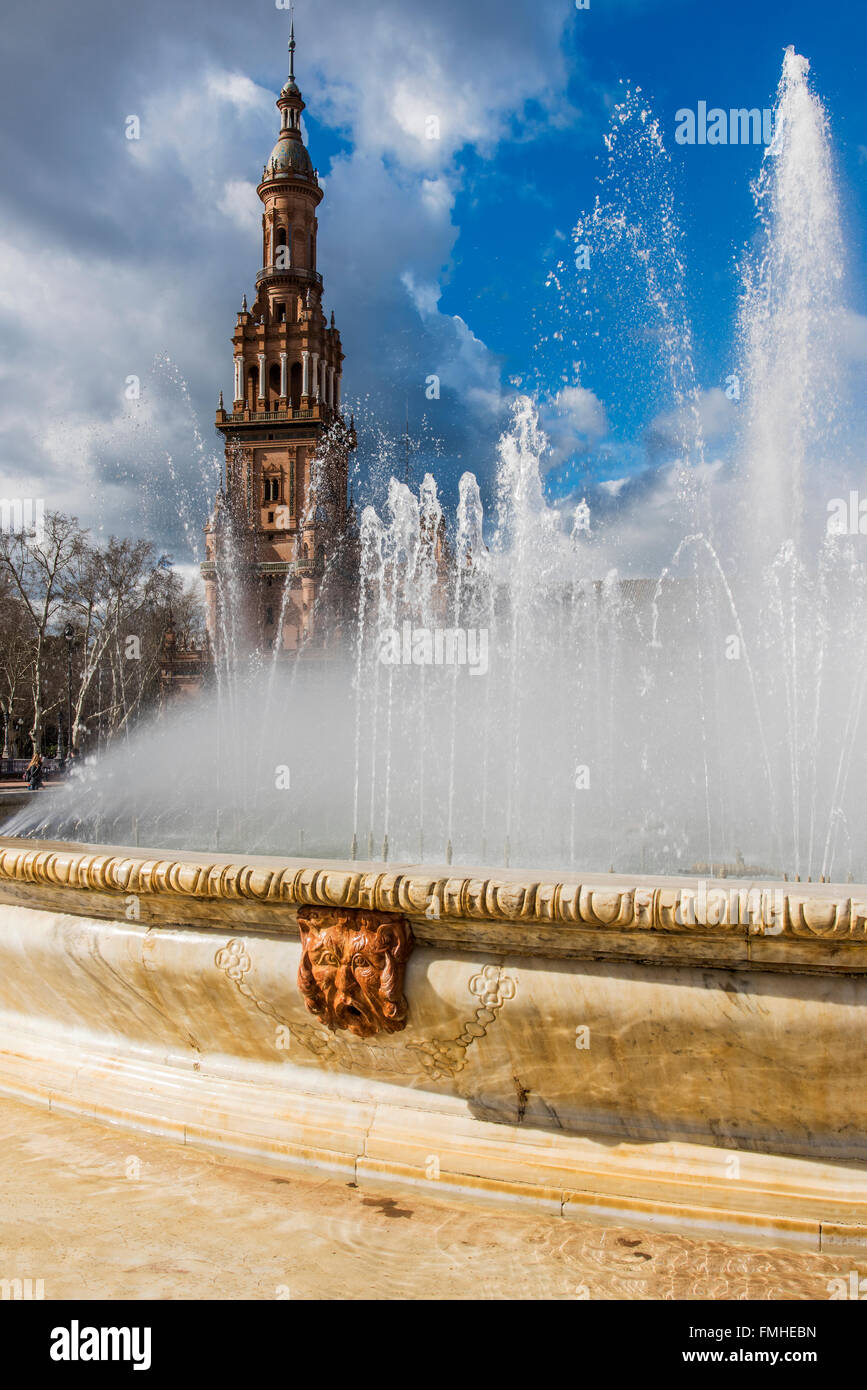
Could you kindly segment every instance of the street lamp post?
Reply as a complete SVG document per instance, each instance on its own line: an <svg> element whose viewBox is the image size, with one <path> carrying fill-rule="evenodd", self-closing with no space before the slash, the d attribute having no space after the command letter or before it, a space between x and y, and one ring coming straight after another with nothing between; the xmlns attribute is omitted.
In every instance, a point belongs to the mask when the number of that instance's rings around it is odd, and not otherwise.
<svg viewBox="0 0 867 1390"><path fill-rule="evenodd" d="M66 757L67 763L71 760L73 752L72 699L72 652L75 636L75 629L71 623L67 623L64 629L64 636L67 646L67 740Z"/></svg>

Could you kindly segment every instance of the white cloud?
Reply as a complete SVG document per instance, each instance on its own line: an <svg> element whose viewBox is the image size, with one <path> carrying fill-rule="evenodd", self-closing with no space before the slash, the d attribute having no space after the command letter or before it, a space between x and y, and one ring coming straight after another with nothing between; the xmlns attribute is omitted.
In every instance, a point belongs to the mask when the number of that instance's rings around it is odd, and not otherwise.
<svg viewBox="0 0 867 1390"><path fill-rule="evenodd" d="M475 0L472 6L445 0L433 10L408 6L401 0L383 0L373 9L344 1L327 32L311 33L309 41L317 67L330 78L327 84L317 81L315 101L327 111L329 119L348 130L354 142L368 152L396 158L405 169L431 170L447 165L457 151L470 144L487 151L511 128L512 119L530 99L540 102L553 122L574 114L565 97L565 67L559 39L572 18L567 6L553 10L504 7L495 0ZM437 116L439 138L430 138L429 117ZM307 37L298 53L303 64L308 59Z"/></svg>
<svg viewBox="0 0 867 1390"><path fill-rule="evenodd" d="M608 421L604 405L592 391L579 385L564 386L555 396L547 401L542 410L542 419L550 445L550 451L545 460L545 470L549 472L575 458L584 456L608 434Z"/></svg>
<svg viewBox="0 0 867 1390"><path fill-rule="evenodd" d="M660 413L651 422L647 430L648 439L657 447L678 451L684 447L684 441L695 438L696 426L696 413L705 445L714 447L729 438L737 423L738 402L728 398L721 386L701 390L695 403Z"/></svg>
<svg viewBox="0 0 867 1390"><path fill-rule="evenodd" d="M274 102L274 95L239 74L222 70L194 72L182 87L173 82L153 86L142 108L140 139L127 141L129 157L157 177L173 168L180 169L196 197L213 201L221 196L222 185L233 177L237 136L260 128L262 118ZM261 159L262 166L269 152L263 145ZM275 140L277 132L276 110L273 122Z"/></svg>
<svg viewBox="0 0 867 1390"><path fill-rule="evenodd" d="M208 74L206 80L206 90L209 98L229 102L240 110L262 109L268 106L271 95L267 90L257 85L245 74L237 72L217 71Z"/></svg>
<svg viewBox="0 0 867 1390"><path fill-rule="evenodd" d="M223 194L217 206L220 211L244 231L254 231L259 226L261 214L261 205L256 194L256 187L252 182L243 180L229 180L226 184Z"/></svg>
<svg viewBox="0 0 867 1390"><path fill-rule="evenodd" d="M413 305L421 317L425 318L436 314L441 292L437 285L417 282L414 273L410 270L405 270L400 277L401 282L405 287Z"/></svg>
<svg viewBox="0 0 867 1390"><path fill-rule="evenodd" d="M561 389L555 399L555 404L563 422L573 429L576 434L596 439L604 437L608 432L608 422L604 406L597 396L589 389L579 386L569 386Z"/></svg>
<svg viewBox="0 0 867 1390"><path fill-rule="evenodd" d="M445 218L451 214L455 201L455 195L448 181L444 177L433 179L422 179L421 194L423 204L434 217Z"/></svg>
<svg viewBox="0 0 867 1390"><path fill-rule="evenodd" d="M404 271L400 278L418 315L428 328L434 353L429 370L438 376L442 387L459 392L464 401L472 404L482 416L492 416L502 409L505 398L497 365L484 342L479 339L460 315L443 315L439 310L440 291L438 285L416 281L412 271Z"/></svg>

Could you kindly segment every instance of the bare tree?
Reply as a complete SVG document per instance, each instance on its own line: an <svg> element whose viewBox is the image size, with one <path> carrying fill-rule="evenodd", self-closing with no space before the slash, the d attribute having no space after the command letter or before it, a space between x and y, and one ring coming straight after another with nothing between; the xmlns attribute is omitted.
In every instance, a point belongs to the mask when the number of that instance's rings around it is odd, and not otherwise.
<svg viewBox="0 0 867 1390"><path fill-rule="evenodd" d="M79 740L95 722L109 740L128 729L141 712L159 699L165 632L170 617L182 634L182 647L204 640L204 614L200 595L182 584L166 555L157 556L150 541L112 538L103 547L91 545L75 519L54 512L46 517L43 536L22 532L0 535L0 717L3 723L3 750L7 757L14 705L30 714L33 747L42 751L50 714L55 710L58 744L66 701L71 705L71 729L67 730L67 747ZM62 635L69 624L70 642Z"/></svg>
<svg viewBox="0 0 867 1390"><path fill-rule="evenodd" d="M73 728L77 738L82 728L83 711L92 692L97 674L108 664L112 678L111 697L107 707L96 712L99 719L106 712L109 716L109 734L115 730L119 722L118 711L125 709L126 666L140 659L139 642L136 633L128 633L131 615L138 613L146 599L154 566L152 545L146 541L120 540L112 536L103 551L86 546L75 556L70 566L64 593L64 614L76 629L77 670L76 689L73 704ZM121 653L121 642L128 634L133 638L132 647L127 643Z"/></svg>
<svg viewBox="0 0 867 1390"><path fill-rule="evenodd" d="M20 599L30 624L34 647L32 671L32 721L30 736L35 751L42 751L44 716L44 700L46 644L52 627L63 605L68 567L85 547L86 535L75 518L51 511L45 515L43 536L23 530L0 534L0 569L8 576L11 586Z"/></svg>
<svg viewBox="0 0 867 1390"><path fill-rule="evenodd" d="M31 624L20 600L10 592L8 584L4 584L4 591L0 596L0 717L2 721L2 758L7 759L12 756L10 741L17 701L21 700L23 690L29 692L34 654Z"/></svg>

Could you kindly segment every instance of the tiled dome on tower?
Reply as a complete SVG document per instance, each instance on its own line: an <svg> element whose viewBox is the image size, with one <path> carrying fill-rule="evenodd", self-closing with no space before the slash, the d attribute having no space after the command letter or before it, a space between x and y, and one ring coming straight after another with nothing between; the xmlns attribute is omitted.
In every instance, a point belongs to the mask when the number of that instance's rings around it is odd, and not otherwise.
<svg viewBox="0 0 867 1390"><path fill-rule="evenodd" d="M263 181L278 178L284 175L295 176L314 180L315 176L308 151L301 140L292 139L288 132L282 132L266 164L263 174Z"/></svg>

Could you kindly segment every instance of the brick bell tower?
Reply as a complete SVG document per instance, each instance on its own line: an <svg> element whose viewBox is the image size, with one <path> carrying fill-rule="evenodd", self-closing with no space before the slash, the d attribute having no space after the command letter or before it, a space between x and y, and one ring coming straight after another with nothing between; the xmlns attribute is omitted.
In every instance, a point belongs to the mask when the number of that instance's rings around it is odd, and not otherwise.
<svg viewBox="0 0 867 1390"><path fill-rule="evenodd" d="M347 504L348 458L356 443L353 420L347 425L340 407L343 354L333 311L328 322L322 308L323 282L317 267L317 208L324 195L301 134L301 113L306 107L294 77L294 22L289 39L290 74L277 99L281 127L257 190L262 203L262 268L256 276L256 296L250 309L244 296L234 331L234 396L231 412L224 409L222 392L215 422L225 441L226 473L205 532L207 559L201 567L206 589L208 628L212 652L219 658L224 634L231 626L237 656L270 648L289 653L322 651L348 616L353 595L353 511ZM232 623L221 622L223 604L232 606Z"/></svg>

